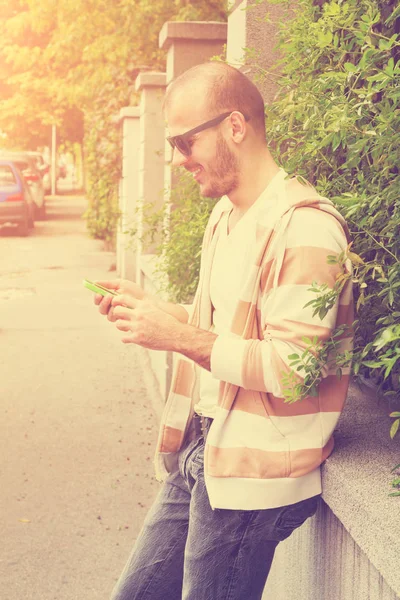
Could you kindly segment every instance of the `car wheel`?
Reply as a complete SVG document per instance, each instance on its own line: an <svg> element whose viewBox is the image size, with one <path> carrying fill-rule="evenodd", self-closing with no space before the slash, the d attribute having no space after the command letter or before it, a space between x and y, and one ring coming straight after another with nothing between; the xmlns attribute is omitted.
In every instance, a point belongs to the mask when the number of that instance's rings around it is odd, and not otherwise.
<svg viewBox="0 0 400 600"><path fill-rule="evenodd" d="M29 216L27 211L24 215L23 221L19 224L17 229L19 237L20 236L25 237L29 235L29 228L30 230L29 223Z"/></svg>

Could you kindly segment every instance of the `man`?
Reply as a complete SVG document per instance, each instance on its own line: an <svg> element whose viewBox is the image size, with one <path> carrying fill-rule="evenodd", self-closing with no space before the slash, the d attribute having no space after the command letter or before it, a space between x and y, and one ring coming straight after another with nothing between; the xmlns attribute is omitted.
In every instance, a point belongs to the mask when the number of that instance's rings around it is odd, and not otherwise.
<svg viewBox="0 0 400 600"><path fill-rule="evenodd" d="M215 205L204 236L199 284L190 317L183 306L167 303L145 294L137 284L119 280L100 283L119 292L116 298L95 296L100 311L124 333L122 341L157 350L171 350L180 354L162 419L156 457L156 472L165 481L112 596L114 600L260 600L277 544L315 513L321 491L320 465L333 449L332 433L345 401L349 376L346 370L339 381L327 365L317 395L290 404L283 400L293 352L301 355L307 346L304 337L327 341L335 327L352 322L351 282L345 286L334 306L322 320L305 304L316 297L310 290L313 281L333 288L341 269L340 264L328 264L327 256L345 251L348 243L345 223L329 201L319 196L313 188L288 178L273 160L266 142L263 99L255 86L237 70L217 61L193 67L170 84L165 99L165 111L173 154L173 164L192 172L203 196L223 198ZM294 377L301 382L304 372L299 370Z"/></svg>

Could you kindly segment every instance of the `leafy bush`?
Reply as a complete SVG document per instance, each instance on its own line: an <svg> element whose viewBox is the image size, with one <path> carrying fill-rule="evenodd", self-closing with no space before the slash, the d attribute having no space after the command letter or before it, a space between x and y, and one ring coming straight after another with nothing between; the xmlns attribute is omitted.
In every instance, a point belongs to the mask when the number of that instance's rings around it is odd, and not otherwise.
<svg viewBox="0 0 400 600"><path fill-rule="evenodd" d="M163 275L160 279L159 284L165 281L164 288L172 302L188 303L192 301L198 282L202 240L205 228L212 209L215 204L215 199L204 198L200 196L198 185L189 172L182 172L171 192L171 204L175 210L170 212L167 206L156 213L152 212L152 207L145 207L144 214L144 219L148 236L159 241L156 251L159 257L156 272ZM168 220L168 227L164 226Z"/></svg>
<svg viewBox="0 0 400 600"><path fill-rule="evenodd" d="M120 216L118 194L122 163L121 136L120 129L114 124L110 123L110 116L118 107L122 107L128 104L129 94L133 90L126 85L126 80L116 73L113 84L104 85L90 109L85 114L85 133L84 142L85 164L87 179L86 188L89 205L85 214L88 230L92 237L105 240L106 248L114 248L117 225Z"/></svg>
<svg viewBox="0 0 400 600"><path fill-rule="evenodd" d="M355 374L361 374L376 383L390 399L395 399L400 393L400 240L399 165L400 155L399 65L397 61L400 49L399 37L396 31L396 19L400 12L393 1L359 0L317 2L299 0L295 18L283 28L280 46L284 53L278 98L268 109L267 133L276 154L288 172L303 176L315 185L320 192L333 200L348 222L353 236L354 259L358 321L353 369Z"/></svg>

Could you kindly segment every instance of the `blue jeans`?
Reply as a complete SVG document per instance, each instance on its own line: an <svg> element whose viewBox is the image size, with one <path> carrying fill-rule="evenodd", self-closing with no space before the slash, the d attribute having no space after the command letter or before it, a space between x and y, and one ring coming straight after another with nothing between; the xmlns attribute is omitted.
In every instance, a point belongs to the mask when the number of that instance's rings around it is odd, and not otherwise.
<svg viewBox="0 0 400 600"><path fill-rule="evenodd" d="M169 475L145 520L144 525L129 559L113 592L112 600L257 600L261 599L277 544L288 536L317 510L318 496L281 508L245 511L239 510L211 509L205 485L203 468L204 440L199 436L179 453L179 470Z"/></svg>

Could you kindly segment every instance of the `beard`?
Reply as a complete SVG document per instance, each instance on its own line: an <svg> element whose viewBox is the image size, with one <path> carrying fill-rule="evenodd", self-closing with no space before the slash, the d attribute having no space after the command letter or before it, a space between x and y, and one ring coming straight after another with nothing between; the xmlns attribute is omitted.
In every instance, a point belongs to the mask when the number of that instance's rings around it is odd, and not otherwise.
<svg viewBox="0 0 400 600"><path fill-rule="evenodd" d="M201 186L201 195L213 198L219 198L224 195L228 195L238 187L239 181L239 164L237 159L231 151L221 133L218 130L217 138L215 159L213 164L209 164L207 170L207 180L205 184Z"/></svg>

